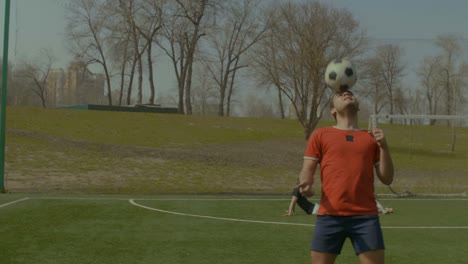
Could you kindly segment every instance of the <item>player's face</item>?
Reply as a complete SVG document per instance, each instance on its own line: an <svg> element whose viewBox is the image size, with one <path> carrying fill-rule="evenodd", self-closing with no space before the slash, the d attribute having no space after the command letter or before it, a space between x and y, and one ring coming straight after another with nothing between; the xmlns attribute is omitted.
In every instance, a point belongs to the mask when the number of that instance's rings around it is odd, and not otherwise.
<svg viewBox="0 0 468 264"><path fill-rule="evenodd" d="M340 111L344 110L349 107L351 107L351 109L355 109L358 110L359 104L357 99L351 91L347 90L346 91L336 92L332 100L333 100L334 108L336 111Z"/></svg>

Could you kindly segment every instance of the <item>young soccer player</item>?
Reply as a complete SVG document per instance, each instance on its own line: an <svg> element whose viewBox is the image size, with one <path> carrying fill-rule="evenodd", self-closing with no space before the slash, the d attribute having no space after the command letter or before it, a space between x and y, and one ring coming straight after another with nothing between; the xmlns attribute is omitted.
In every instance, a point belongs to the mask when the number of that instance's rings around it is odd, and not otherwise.
<svg viewBox="0 0 468 264"><path fill-rule="evenodd" d="M388 145L383 130L376 128L371 131L359 129L358 120L359 102L350 90L336 92L331 100L331 112L336 120L336 125L332 127L318 128L310 136L305 152L303 165L300 175L301 180L299 186L301 193L308 193L313 188L314 180L313 174L320 163L321 194L320 205L311 245L311 258L313 264L332 264L340 253L346 238L350 239L361 264L377 264L384 263L384 241L378 214L374 191L374 169L381 182L387 185L392 184L394 171L393 164Z"/></svg>

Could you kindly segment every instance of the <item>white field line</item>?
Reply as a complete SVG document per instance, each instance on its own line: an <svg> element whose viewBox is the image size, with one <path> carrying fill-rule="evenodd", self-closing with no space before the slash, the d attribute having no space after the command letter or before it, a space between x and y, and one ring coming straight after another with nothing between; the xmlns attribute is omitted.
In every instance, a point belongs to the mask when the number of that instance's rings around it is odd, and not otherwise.
<svg viewBox="0 0 468 264"><path fill-rule="evenodd" d="M129 201L132 205L140 207L148 210L177 215L209 219L227 221L252 223L265 224L287 225L296 226L316 226L311 224L265 221L241 219L218 217L203 215L188 214L184 213L164 210L142 205L135 202L135 200L148 201L195 201L193 200L202 201L276 201L289 201L289 199L275 199L266 198L262 199L236 198L204 198L200 199L180 198L137 198L133 199L105 197L26 197L8 203L0 204L0 208L31 199L44 200L104 200ZM468 229L468 226L383 226L382 229ZM438 201L442 200L447 201L468 201L468 199L434 199L430 198L422 199L414 199L410 198L406 199L397 198L395 199L380 199L383 200L401 200L406 201L417 200Z"/></svg>
<svg viewBox="0 0 468 264"><path fill-rule="evenodd" d="M30 199L27 197L20 199L6 203L2 204L0 204L0 208L3 207L9 206L9 205L13 204L23 201Z"/></svg>
<svg viewBox="0 0 468 264"><path fill-rule="evenodd" d="M252 220L240 219L232 218L216 217L203 215L187 214L183 213L164 210L159 209L142 205L135 202L134 199L130 199L129 202L134 205L145 209L165 213L183 216L187 216L200 218L204 218L216 220L230 221L239 222L255 223L266 224L287 225L304 226L313 226L315 225L298 223L278 222L264 221Z"/></svg>
<svg viewBox="0 0 468 264"><path fill-rule="evenodd" d="M44 200L103 200L107 200L128 201L129 199L143 201L290 201L291 198L227 198L169 198L171 197L163 198L134 198L112 197L71 197L52 196L48 197L29 197L29 199ZM468 201L468 198L380 198L379 201ZM318 202L318 199L309 199L312 201Z"/></svg>
<svg viewBox="0 0 468 264"><path fill-rule="evenodd" d="M128 201L128 198L107 197L69 197L55 196L52 196L48 197L30 197L30 199L41 200L80 200L99 201L107 201L105 200L114 201Z"/></svg>
<svg viewBox="0 0 468 264"><path fill-rule="evenodd" d="M136 200L157 201L289 201L291 198L264 198L260 199L256 198L250 199L252 198L130 198ZM128 201L129 198L107 197L58 197L60 196L55 197L51 196L52 197L30 197L30 199L45 200L119 200Z"/></svg>
<svg viewBox="0 0 468 264"><path fill-rule="evenodd" d="M269 224L282 225L305 226L310 226L312 227L316 225L310 224L295 223L285 222L280 222L264 221L241 219L233 218L217 217L204 215L188 214L179 212L164 210L147 206L142 205L135 202L135 199L130 199L129 201L132 205L143 208L148 210L175 215L192 217L209 219L225 221L241 222L250 223ZM383 229L468 229L468 226L382 226Z"/></svg>

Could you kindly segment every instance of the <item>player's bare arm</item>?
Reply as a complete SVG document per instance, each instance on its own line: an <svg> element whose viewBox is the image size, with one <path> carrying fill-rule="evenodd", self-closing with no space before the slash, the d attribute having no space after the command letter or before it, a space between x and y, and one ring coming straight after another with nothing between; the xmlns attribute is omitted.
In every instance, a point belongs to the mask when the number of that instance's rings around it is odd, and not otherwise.
<svg viewBox="0 0 468 264"><path fill-rule="evenodd" d="M300 179L300 182L298 186L300 189L301 194L307 197L313 195L313 188L312 188L314 181L314 175L318 164L318 160L314 159L305 158L303 164L299 179Z"/></svg>
<svg viewBox="0 0 468 264"><path fill-rule="evenodd" d="M378 128L372 129L372 133L380 149L380 161L376 169L377 175L381 182L387 185L389 185L393 182L394 170L393 162L391 156L387 142L383 130Z"/></svg>
<svg viewBox="0 0 468 264"><path fill-rule="evenodd" d="M287 213L283 216L291 216L294 212L295 206L297 202L298 198L295 196L292 197Z"/></svg>

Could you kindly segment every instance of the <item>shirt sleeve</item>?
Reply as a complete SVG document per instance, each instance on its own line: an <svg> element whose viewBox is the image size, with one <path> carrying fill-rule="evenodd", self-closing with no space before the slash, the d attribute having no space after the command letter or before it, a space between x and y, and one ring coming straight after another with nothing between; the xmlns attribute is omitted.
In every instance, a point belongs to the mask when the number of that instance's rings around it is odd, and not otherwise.
<svg viewBox="0 0 468 264"><path fill-rule="evenodd" d="M305 159L321 160L322 154L320 140L321 135L320 130L315 130L311 135L308 141L304 156Z"/></svg>

